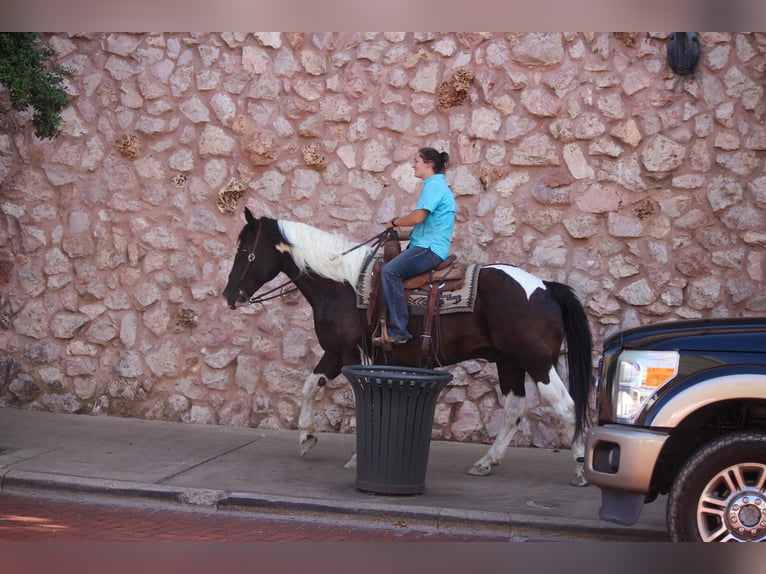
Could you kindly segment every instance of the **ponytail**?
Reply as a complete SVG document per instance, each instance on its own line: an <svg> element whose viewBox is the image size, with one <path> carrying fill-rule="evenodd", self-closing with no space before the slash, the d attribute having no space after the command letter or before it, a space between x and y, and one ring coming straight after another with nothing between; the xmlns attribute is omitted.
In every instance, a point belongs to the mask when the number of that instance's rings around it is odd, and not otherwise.
<svg viewBox="0 0 766 574"><path fill-rule="evenodd" d="M418 154L423 160L432 164L434 173L444 173L445 168L450 160L450 155L446 152L438 152L436 149L428 147L419 148Z"/></svg>

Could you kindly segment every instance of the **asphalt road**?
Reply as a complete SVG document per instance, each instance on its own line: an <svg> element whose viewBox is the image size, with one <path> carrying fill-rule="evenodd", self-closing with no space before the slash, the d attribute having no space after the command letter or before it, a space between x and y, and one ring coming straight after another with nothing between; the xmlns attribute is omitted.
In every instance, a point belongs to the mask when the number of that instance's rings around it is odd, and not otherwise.
<svg viewBox="0 0 766 574"><path fill-rule="evenodd" d="M121 574L182 572L186 574L253 571L276 572L310 572L341 574L374 574L438 572L442 574L463 574L474 571L578 572L588 570L596 574L619 571L623 574L690 572L720 572L719 563L698 548L691 556L682 545L632 545L628 539L621 543L585 542L552 535L543 538L498 536L497 532L450 532L431 530L402 522L352 523L316 518L282 517L207 508L192 509L187 505L126 501L86 496L1 493L0 498L0 570L5 574ZM476 544L480 542L530 542L534 544ZM310 543L361 542L353 545L314 544ZM302 544L257 544L265 542L297 542ZM735 568L731 572L754 571Z"/></svg>

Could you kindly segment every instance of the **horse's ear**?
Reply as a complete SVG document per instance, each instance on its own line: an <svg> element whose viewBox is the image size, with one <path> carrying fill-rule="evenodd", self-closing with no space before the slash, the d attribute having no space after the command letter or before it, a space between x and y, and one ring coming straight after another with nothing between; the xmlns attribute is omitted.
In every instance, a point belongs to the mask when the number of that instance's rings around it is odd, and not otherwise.
<svg viewBox="0 0 766 574"><path fill-rule="evenodd" d="M255 224L255 219L251 212L250 212L249 208L245 207L244 209L245 213L245 217L248 224L253 225Z"/></svg>

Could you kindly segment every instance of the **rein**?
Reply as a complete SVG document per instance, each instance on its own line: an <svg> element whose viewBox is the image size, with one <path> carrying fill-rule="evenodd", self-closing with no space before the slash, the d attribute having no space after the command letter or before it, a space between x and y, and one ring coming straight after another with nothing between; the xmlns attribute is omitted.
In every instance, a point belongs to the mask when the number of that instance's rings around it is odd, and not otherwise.
<svg viewBox="0 0 766 574"><path fill-rule="evenodd" d="M298 288L294 287L283 293L271 294L280 290L288 285L289 285L295 282L291 279L276 287L260 295L252 295L248 300L248 304L257 304L262 303L265 301L271 300L286 294L292 293L298 290Z"/></svg>
<svg viewBox="0 0 766 574"><path fill-rule="evenodd" d="M298 290L297 285L283 293L274 293L295 282L292 278L289 280L279 285L260 295L254 294L247 299L248 304L259 304L279 297L286 294L292 293ZM375 242L374 246L368 259L365 263L366 265L385 240L390 230L384 230L384 231L363 242L358 244L353 247L334 257L335 260L369 243ZM247 263L240 277L240 285L242 284L251 266L255 259L255 252L260 239L262 226L259 226L255 241L251 250L248 256Z"/></svg>
<svg viewBox="0 0 766 574"><path fill-rule="evenodd" d="M338 255L333 258L334 259L344 256L361 247L369 243L376 242L372 251L373 255L375 253L390 232L388 229L387 229L382 232L361 243L360 243Z"/></svg>
<svg viewBox="0 0 766 574"><path fill-rule="evenodd" d="M379 234L374 236L366 241L357 245L337 256L340 257L345 255L369 243L374 243L370 252L370 253L363 262L362 269L365 269L374 256L377 251L387 238L391 231L386 229Z"/></svg>

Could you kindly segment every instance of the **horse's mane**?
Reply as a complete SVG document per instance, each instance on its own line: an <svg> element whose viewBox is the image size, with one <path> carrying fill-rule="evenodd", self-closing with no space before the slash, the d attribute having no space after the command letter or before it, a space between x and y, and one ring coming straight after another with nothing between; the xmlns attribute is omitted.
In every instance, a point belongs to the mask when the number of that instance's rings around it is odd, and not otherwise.
<svg viewBox="0 0 766 574"><path fill-rule="evenodd" d="M370 254L370 247L362 246L344 255L343 253L357 245L342 237L323 231L302 223L279 220L278 223L281 234L291 246L291 255L296 264L301 271L309 269L316 274L339 282L348 282L356 291L358 278L365 260Z"/></svg>

